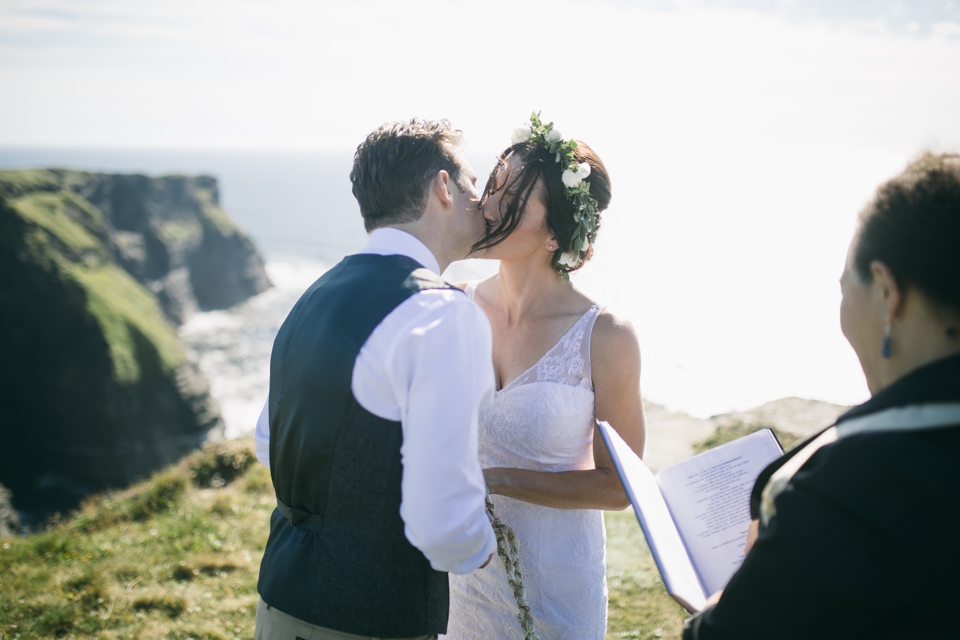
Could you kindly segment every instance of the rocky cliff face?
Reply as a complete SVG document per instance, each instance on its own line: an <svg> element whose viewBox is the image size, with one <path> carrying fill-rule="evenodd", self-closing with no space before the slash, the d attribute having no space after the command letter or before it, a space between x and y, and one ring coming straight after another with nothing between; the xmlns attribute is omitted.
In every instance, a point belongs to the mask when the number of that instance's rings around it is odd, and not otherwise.
<svg viewBox="0 0 960 640"><path fill-rule="evenodd" d="M219 205L219 193L215 178L175 176L152 178L140 175L79 174L70 172L52 172L61 177L61 186L74 192L102 212L108 224L110 245L117 262L129 273L156 294L165 312L177 322L182 322L197 310L226 308L266 289L269 285L262 261L250 241L235 225Z"/></svg>
<svg viewBox="0 0 960 640"><path fill-rule="evenodd" d="M15 536L19 534L21 525L18 513L13 506L11 500L11 492L4 486L0 484L0 538Z"/></svg>
<svg viewBox="0 0 960 640"><path fill-rule="evenodd" d="M198 309L225 308L269 287L262 261L251 244L219 206L215 179L176 176L160 178L50 170L0 172L0 481L12 490L14 503L23 510L69 509L86 493L110 486L121 486L164 465L222 431L222 420L204 378L187 358L173 326Z"/></svg>

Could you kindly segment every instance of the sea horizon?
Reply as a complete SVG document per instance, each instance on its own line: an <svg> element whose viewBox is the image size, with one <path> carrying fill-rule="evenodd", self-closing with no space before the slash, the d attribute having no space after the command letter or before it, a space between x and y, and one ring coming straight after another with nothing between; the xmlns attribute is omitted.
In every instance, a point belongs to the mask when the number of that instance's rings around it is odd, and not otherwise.
<svg viewBox="0 0 960 640"><path fill-rule="evenodd" d="M846 186L834 176L827 188L843 193L833 210L846 209L847 221L831 221L829 233L807 228L804 209L784 199L782 212L770 212L771 201L792 185L758 165L702 177L689 190L674 158L656 152L642 158L606 158L614 183L614 202L604 215L594 260L572 279L584 292L632 322L639 335L643 360L641 391L651 402L700 418L749 409L780 398L798 397L851 406L866 399L867 393L855 356L840 334L837 313L839 290L836 283L857 210L870 194L870 177L858 176ZM332 151L290 151L135 149L69 149L0 147L0 169L43 167L117 173L213 175L219 180L221 203L264 255L275 289L229 310L200 313L179 329L209 379L232 435L250 430L266 394L271 336L301 291L325 270L363 245L366 236L348 178L353 153ZM843 156L812 150L798 162L827 176L839 164L863 160L867 153L850 149ZM476 279L496 272L496 262L473 260L453 265L444 276L454 281ZM467 156L483 183L495 157L468 149ZM747 206L733 201L733 194L751 182L758 198ZM710 190L731 199L712 203L717 215L699 215ZM723 153L747 160L754 150L731 148ZM800 205L823 201L824 193L802 195ZM798 260L808 259L806 276L798 272ZM630 174L646 176L631 190ZM878 165L894 165L889 157Z"/></svg>

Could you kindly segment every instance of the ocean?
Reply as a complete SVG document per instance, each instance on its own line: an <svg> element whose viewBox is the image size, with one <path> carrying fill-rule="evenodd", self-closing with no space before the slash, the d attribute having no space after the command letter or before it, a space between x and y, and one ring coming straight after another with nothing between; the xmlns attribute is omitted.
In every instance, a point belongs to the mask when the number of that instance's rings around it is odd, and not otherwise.
<svg viewBox="0 0 960 640"><path fill-rule="evenodd" d="M839 276L857 214L879 183L900 170L909 158L900 154L867 149L777 149L734 147L697 149L647 149L641 154L603 155L612 176L614 199L603 220L594 258L572 281L589 295L631 321L640 339L643 360L642 391L648 400L701 417L752 407L781 397L798 396L852 405L868 396L856 357L841 335L838 322ZM196 314L179 331L210 383L212 392L221 407L230 437L252 430L267 393L269 354L276 331L302 291L342 257L362 247L366 237L349 182L351 152L212 151L0 148L0 168L62 167L111 172L163 174L211 174L218 177L222 204L263 253L274 288L229 310ZM476 279L496 272L496 262L473 260L453 265L445 275L452 280ZM466 152L482 183L493 164L495 153Z"/></svg>

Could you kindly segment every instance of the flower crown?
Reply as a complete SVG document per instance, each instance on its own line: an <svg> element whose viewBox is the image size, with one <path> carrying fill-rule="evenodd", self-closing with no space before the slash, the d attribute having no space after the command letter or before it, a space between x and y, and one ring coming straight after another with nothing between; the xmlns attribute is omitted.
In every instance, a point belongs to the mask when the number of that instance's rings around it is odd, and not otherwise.
<svg viewBox="0 0 960 640"><path fill-rule="evenodd" d="M577 163L574 159L574 151L578 145L574 139L564 140L561 132L554 127L553 123L543 124L535 111L528 121L514 131L511 140L514 145L530 142L536 145L541 145L556 156L556 161L565 167L561 178L566 190L566 194L572 205L574 220L578 223L570 244L559 256L555 256L553 263L564 279L569 279L568 272L578 267L591 244L595 241L599 220L599 206L597 201L590 193L590 184L583 179L590 175L591 169L587 162Z"/></svg>

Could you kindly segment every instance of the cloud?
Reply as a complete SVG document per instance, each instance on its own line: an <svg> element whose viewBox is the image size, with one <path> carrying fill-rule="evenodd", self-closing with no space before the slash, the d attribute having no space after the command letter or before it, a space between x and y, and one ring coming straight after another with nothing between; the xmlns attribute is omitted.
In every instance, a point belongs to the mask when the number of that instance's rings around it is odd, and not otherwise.
<svg viewBox="0 0 960 640"><path fill-rule="evenodd" d="M621 140L625 122L639 141L681 144L827 140L846 144L912 148L933 139L959 142L960 91L954 81L960 66L960 46L951 22L942 22L922 39L888 32L873 33L823 20L798 22L781 11L755 11L748 2L618 3L492 1L483 3L428 0L401 3L373 0L321 2L187 1L133 3L110 0L17 2L0 5L0 117L17 125L0 132L0 144L43 145L312 148L351 148L364 133L385 120L414 116L450 118L484 146L498 147L517 120L535 107L570 131L611 145Z"/></svg>

